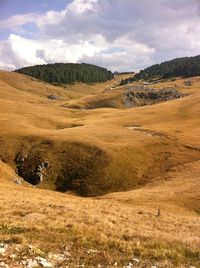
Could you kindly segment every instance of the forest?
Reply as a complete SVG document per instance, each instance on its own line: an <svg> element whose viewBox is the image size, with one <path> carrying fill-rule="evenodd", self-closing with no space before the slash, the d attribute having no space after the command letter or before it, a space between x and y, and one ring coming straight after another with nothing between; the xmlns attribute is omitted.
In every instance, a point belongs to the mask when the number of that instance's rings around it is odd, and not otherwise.
<svg viewBox="0 0 200 268"><path fill-rule="evenodd" d="M114 77L113 73L104 68L89 64L83 63L80 64L76 63L56 63L52 64L38 65L26 67L15 70L15 72L21 73L38 79L44 81L48 83L57 84L71 84L75 82L91 83L100 82L104 82L110 80Z"/></svg>
<svg viewBox="0 0 200 268"><path fill-rule="evenodd" d="M188 57L178 58L172 60L163 62L160 64L156 64L143 70L142 70L134 76L128 78L121 81L121 85L127 84L142 79L149 81L153 79L159 79L177 77L184 77L199 76L200 74L200 55L197 56L192 57Z"/></svg>

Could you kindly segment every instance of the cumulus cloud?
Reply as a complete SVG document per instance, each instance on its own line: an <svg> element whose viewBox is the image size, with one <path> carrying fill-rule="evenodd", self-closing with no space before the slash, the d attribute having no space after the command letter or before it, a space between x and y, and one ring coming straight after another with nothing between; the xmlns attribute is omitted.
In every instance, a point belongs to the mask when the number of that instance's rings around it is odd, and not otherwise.
<svg viewBox="0 0 200 268"><path fill-rule="evenodd" d="M73 2L68 5L68 10L76 13L82 14L86 12L96 11L94 10L96 10L97 0L74 0Z"/></svg>
<svg viewBox="0 0 200 268"><path fill-rule="evenodd" d="M40 64L44 64L50 62L78 62L83 56L91 57L100 51L98 47L93 45L86 41L81 41L76 44L69 44L65 43L60 39L53 39L45 41L43 39L42 41L27 39L11 33L7 42L0 45L5 56L5 54L12 56L8 58L14 57L13 62L16 68L23 66L33 65Z"/></svg>
<svg viewBox="0 0 200 268"><path fill-rule="evenodd" d="M152 0L108 0L73 0L61 11L50 10L43 14L32 14L16 15L0 22L0 28L10 28L10 34L8 39L0 42L0 68L18 68L23 66L53 62L87 62L107 67L113 70L125 71L126 70L137 70L158 62L176 57L200 54L200 29L198 25L200 24L200 5L199 0L154 0L152 5ZM34 23L36 30L31 38L27 36L26 27L28 23ZM23 27L23 33L19 31L19 27Z"/></svg>

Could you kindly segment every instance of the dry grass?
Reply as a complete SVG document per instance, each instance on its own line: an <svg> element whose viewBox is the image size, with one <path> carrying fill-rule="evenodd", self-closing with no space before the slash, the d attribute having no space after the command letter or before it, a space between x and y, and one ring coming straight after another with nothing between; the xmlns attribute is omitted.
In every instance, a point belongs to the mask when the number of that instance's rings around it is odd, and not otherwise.
<svg viewBox="0 0 200 268"><path fill-rule="evenodd" d="M118 81L111 81L106 84L84 86L80 85L70 86L66 89L47 85L17 74L0 72L0 97L0 152L2 161L0 163L0 241L8 241L26 246L32 244L41 249L44 253L58 251L62 246L67 245L72 256L72 267L78 261L87 265L112 264L116 262L120 265L125 265L134 257L141 259L138 267L151 267L150 264L160 267L179 267L200 266L199 250L200 246L200 193L200 179L199 175L200 165L200 141L199 137L200 125L199 119L200 105L200 78L193 78L193 87L186 87L182 78L174 82L166 81L155 85L155 87L178 86L180 90L191 94L185 98L149 106L127 109L107 109L75 110L62 107L67 101L69 105L90 99L99 101L108 95L103 90ZM86 183L93 186L91 195L131 189L142 185L146 185L135 190L110 194L94 198L85 198L39 189L22 184L18 185L13 183L16 175L11 167L15 168L14 158L18 152L25 152L33 156L39 156L50 162L54 168L51 174L56 174L58 168L77 164L82 165L90 171L90 162L87 163L96 147L109 160L95 167ZM50 94L60 95L63 99L59 101L49 101L46 97ZM140 125L143 131L127 128L134 125ZM54 188L53 179L50 184L44 183L43 187ZM96 253L87 254L88 249L98 249ZM156 217L157 211L161 207L161 217ZM81 168L80 176L87 171ZM76 158L81 153L84 157ZM101 177L101 169L105 175ZM96 180L91 179L97 174ZM65 151L64 158L61 151ZM82 98L85 93L87 97Z"/></svg>
<svg viewBox="0 0 200 268"><path fill-rule="evenodd" d="M152 264L161 267L189 267L189 265L200 265L199 259L200 233L199 227L200 219L193 209L194 188L197 184L195 174L188 178L188 184L183 184L187 181L182 181L178 169L169 173L174 178L161 184L148 186L148 187L128 192L117 193L97 198L84 198L18 185L1 183L0 187L1 195L1 206L0 211L1 215L0 226L0 241L9 241L20 243L25 247L32 244L44 252L57 252L64 246L68 246L72 258L69 262L73 265L79 261L88 265L95 265L99 263L103 265L113 264L116 262L120 265L126 265L133 257L140 259L141 267ZM181 167L189 175L191 164ZM158 206L161 208L161 216L156 218ZM91 254L86 253L93 248L99 252ZM196 195L199 196L199 189L196 189ZM188 192L193 195L192 199L188 196ZM200 166L198 161L196 168Z"/></svg>

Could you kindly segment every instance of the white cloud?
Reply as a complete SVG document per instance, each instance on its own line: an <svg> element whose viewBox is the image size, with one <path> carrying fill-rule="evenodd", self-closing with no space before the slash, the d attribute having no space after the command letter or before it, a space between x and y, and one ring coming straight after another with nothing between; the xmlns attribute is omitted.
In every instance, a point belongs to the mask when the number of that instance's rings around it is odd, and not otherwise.
<svg viewBox="0 0 200 268"><path fill-rule="evenodd" d="M63 42L63 40L49 40L49 42L47 43L41 43L42 54L44 59L48 62L77 62L85 55L89 57L91 57L95 55L99 50L98 48L86 41L81 41L75 44L68 44Z"/></svg>
<svg viewBox="0 0 200 268"><path fill-rule="evenodd" d="M46 25L55 25L55 26L60 24L65 16L67 12L66 8L65 10L61 11L62 12L52 11L53 10L48 11L45 15L41 15L40 18L39 16L37 21L34 22L37 24L38 28L41 28L45 26Z"/></svg>
<svg viewBox="0 0 200 268"><path fill-rule="evenodd" d="M15 31L19 31L20 27L21 26L25 25L29 23L36 22L37 20L40 16L36 14L30 13L26 14L20 15L14 15L7 19L0 21L0 28L9 29Z"/></svg>
<svg viewBox="0 0 200 268"><path fill-rule="evenodd" d="M97 0L74 0L73 2L68 5L68 10L74 12L81 14L86 13L84 12L89 12L97 10L96 9Z"/></svg>
<svg viewBox="0 0 200 268"><path fill-rule="evenodd" d="M12 51L16 56L20 59L21 65L38 64L44 64L45 62L44 60L38 57L37 56L37 50L40 50L41 46L41 44L36 41L26 39L16 35L12 34L11 34L9 38L10 43Z"/></svg>
<svg viewBox="0 0 200 268"><path fill-rule="evenodd" d="M0 66L5 66L5 68L17 68L23 66L52 62L88 62L107 67L113 70L135 70L146 67L151 64L176 57L194 55L200 53L200 7L199 0L154 0L153 5L151 0L111 0L73 0L67 5L65 9L58 11L51 10L42 15L32 14L16 15L0 22L0 28L10 28L10 35L8 40L0 41L0 57L1 61ZM31 38L27 37L26 26L29 23L34 23L37 30ZM24 27L25 34L17 27Z"/></svg>
<svg viewBox="0 0 200 268"><path fill-rule="evenodd" d="M50 62L77 62L81 60L81 58L86 57L90 58L101 51L100 46L91 43L87 41L79 41L75 44L69 44L60 39L42 40L34 40L23 38L15 34L11 34L7 42L0 42L0 55L6 53L8 58L7 62L10 58L11 62L13 57L13 64L8 64L9 68L18 68L22 66L27 66L39 64L44 64ZM5 66L7 69L7 65L2 62L0 66ZM101 39L100 37L97 37L97 41ZM7 49L5 50L5 44Z"/></svg>
<svg viewBox="0 0 200 268"><path fill-rule="evenodd" d="M115 39L114 43L106 43L105 50L102 49L100 53L97 54L90 58L85 56L82 61L95 64L98 62L99 65L104 66L114 71L115 70L119 71L130 70L134 71L138 70L144 66L147 66L153 64L151 57L154 53L154 49L149 47L145 44L134 41L133 39L126 35L123 35Z"/></svg>
<svg viewBox="0 0 200 268"><path fill-rule="evenodd" d="M0 61L0 70L11 70L15 69L15 65L13 64L11 64Z"/></svg>

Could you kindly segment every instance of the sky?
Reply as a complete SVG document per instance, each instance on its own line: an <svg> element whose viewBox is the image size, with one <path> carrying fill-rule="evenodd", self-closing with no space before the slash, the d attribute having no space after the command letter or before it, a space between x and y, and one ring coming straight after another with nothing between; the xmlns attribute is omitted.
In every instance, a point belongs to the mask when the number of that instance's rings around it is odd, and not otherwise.
<svg viewBox="0 0 200 268"><path fill-rule="evenodd" d="M200 54L200 0L87 0L0 0L0 69L9 70L13 70L21 67L42 64L60 62L82 62L94 64L107 68L113 71L137 71L153 64L179 57L192 56Z"/></svg>

